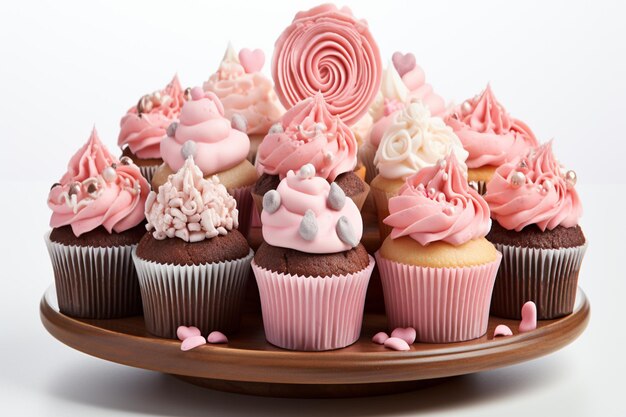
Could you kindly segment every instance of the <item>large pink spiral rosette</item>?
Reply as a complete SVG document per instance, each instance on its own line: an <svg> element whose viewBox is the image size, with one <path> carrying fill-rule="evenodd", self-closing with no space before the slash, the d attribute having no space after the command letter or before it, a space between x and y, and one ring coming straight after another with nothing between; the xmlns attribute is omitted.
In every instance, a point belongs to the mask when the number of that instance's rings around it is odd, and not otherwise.
<svg viewBox="0 0 626 417"><path fill-rule="evenodd" d="M381 81L382 65L378 47L371 34L365 21L356 19L347 7L339 9L333 5L325 4L306 11L297 13L291 25L285 29L276 42L272 63L272 73L277 94L283 105L288 108L318 92L322 93L329 104L331 113L340 117L348 126L356 123L368 110L378 91Z"/></svg>

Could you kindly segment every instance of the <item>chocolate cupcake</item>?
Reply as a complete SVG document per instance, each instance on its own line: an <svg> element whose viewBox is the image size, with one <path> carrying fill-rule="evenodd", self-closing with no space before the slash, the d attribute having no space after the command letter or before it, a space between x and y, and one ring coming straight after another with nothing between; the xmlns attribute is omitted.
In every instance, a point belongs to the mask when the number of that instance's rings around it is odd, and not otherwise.
<svg viewBox="0 0 626 417"><path fill-rule="evenodd" d="M133 256L139 277L146 329L151 333L162 337L175 338L178 326L196 326L204 335L214 330L228 334L237 331L240 319L240 312L253 254L242 234L237 231L238 221L238 212L234 198L229 195L217 176L205 180L202 173L190 156L179 171L169 177L167 182L149 195L145 211L148 233L142 238Z"/></svg>
<svg viewBox="0 0 626 417"><path fill-rule="evenodd" d="M144 233L143 220L143 209L149 190L149 185L137 166L128 158L117 159L110 154L100 141L94 128L88 141L71 159L66 173L50 190L48 204L53 212L50 222L52 230L46 237L46 242L53 266L59 307L61 312L72 317L99 319L117 318L141 314L141 301L137 277L130 254Z"/></svg>
<svg viewBox="0 0 626 417"><path fill-rule="evenodd" d="M550 142L530 151L526 155L503 165L497 169L493 179L488 183L485 199L489 204L494 222L492 229L487 237L504 256L496 281L491 308L492 314L502 317L514 319L521 319L521 306L528 301L536 303L538 319L553 319L569 314L573 311L577 289L578 275L587 245L586 239L578 222L582 212L582 205L575 189L576 175L573 171L564 169L555 159Z"/></svg>

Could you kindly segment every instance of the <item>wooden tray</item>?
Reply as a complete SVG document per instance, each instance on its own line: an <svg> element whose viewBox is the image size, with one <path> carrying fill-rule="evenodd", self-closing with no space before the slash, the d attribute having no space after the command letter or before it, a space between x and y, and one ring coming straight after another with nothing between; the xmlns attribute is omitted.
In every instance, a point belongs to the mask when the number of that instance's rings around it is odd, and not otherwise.
<svg viewBox="0 0 626 417"><path fill-rule="evenodd" d="M43 296L40 306L40 315L45 328L57 339L73 348L96 357L126 365L171 374L194 384L226 391L258 395L292 397L342 397L376 395L412 390L448 377L478 372L523 362L556 351L576 339L586 327L590 314L590 305L583 291L579 289L573 314L560 319L540 322L536 330L525 334L517 334L517 321L491 317L487 334L473 341L450 344L414 344L409 352L392 351L371 342L371 336L387 327L383 314L366 313L361 338L353 346L335 351L314 353L293 352L277 348L265 342L261 318L258 313L245 313L240 333L230 337L229 345L206 345L187 352L181 352L179 341L154 337L147 333L141 316L122 319L104 320L73 319L60 313L57 306L55 290L52 286ZM493 330L497 324L506 324L514 331L514 336L493 339Z"/></svg>

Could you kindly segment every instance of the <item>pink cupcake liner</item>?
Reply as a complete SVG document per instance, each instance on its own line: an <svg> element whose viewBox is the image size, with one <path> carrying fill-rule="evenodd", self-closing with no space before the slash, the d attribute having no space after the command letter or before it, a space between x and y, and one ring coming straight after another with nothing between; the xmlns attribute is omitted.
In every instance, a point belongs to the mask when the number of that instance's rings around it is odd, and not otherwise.
<svg viewBox="0 0 626 417"><path fill-rule="evenodd" d="M496 275L502 256L499 252L495 261L482 265L458 268L430 268L403 264L385 259L377 251L375 255L382 283L389 329L401 327L412 327L416 329L418 342L445 343L465 341L480 337L486 333L488 324L490 303Z"/></svg>
<svg viewBox="0 0 626 417"><path fill-rule="evenodd" d="M363 270L352 274L326 277L307 277L273 272L260 267L253 261L252 266L259 289L265 333L268 342L282 348L303 351L322 351L342 348L350 345L357 341L360 335L366 291L375 262L371 255L369 265Z"/></svg>
<svg viewBox="0 0 626 417"><path fill-rule="evenodd" d="M253 209L253 201L251 191L252 185L232 189L228 189L228 193L237 201L237 208L239 212L238 219L239 224L238 231L247 237L249 231Z"/></svg>

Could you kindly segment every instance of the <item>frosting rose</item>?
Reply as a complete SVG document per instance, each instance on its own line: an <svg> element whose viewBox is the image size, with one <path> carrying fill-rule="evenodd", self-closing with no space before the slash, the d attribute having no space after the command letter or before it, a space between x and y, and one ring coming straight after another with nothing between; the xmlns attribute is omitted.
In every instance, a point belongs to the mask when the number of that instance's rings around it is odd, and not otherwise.
<svg viewBox="0 0 626 417"><path fill-rule="evenodd" d="M276 42L272 63L272 74L278 96L284 106L288 108L318 92L322 93L329 104L329 109L332 114L340 116L346 124L351 125L357 121L366 113L380 86L382 66L378 47L371 34L365 21L356 19L347 7L339 9L332 5L327 4L312 8L308 11L297 13L291 25L285 29Z"/></svg>
<svg viewBox="0 0 626 417"><path fill-rule="evenodd" d="M334 183L330 184L325 180L315 176L315 168L308 164L301 168L297 174L290 170L277 188L266 193L263 200L263 210L261 214L262 232L264 240L270 245L292 249L308 253L336 253L352 249L359 244L363 231L362 219L358 208L350 198L346 197L341 188Z"/></svg>
<svg viewBox="0 0 626 417"><path fill-rule="evenodd" d="M153 238L160 240L177 237L187 242L196 242L226 234L234 228L238 227L238 212L235 199L229 195L225 187L220 182L218 176L213 176L209 179L204 179L202 171L195 165L193 158L189 157L179 171L169 177L166 183L159 187L158 193L150 192L145 207L145 216L148 221L147 226L148 231L153 230Z"/></svg>
<svg viewBox="0 0 626 417"><path fill-rule="evenodd" d="M199 86L191 90L191 100L184 103L179 116L179 121L174 123L168 130L168 134L162 139L160 147L162 158L173 171L180 170L188 156L193 156L196 164L202 171L206 175L216 174L235 166L246 159L250 146L249 137L244 133L231 127L231 122L224 117L224 110L222 104L214 93L205 93Z"/></svg>
<svg viewBox="0 0 626 417"><path fill-rule="evenodd" d="M404 236L409 236L424 246L436 241L442 241L454 245L460 245L474 239L486 236L491 226L489 207L485 201L474 189L469 186L456 158L451 154L436 165L422 169L412 177L408 178L399 195L390 199L389 204L390 215L383 222L392 227L391 238L395 239Z"/></svg>
<svg viewBox="0 0 626 417"><path fill-rule="evenodd" d="M451 126L469 153L466 165L470 168L477 168L488 165L496 167L519 156L525 155L529 149L538 145L536 138L530 129L522 122L509 116L505 109L496 99L490 86L489 84L481 95L466 101L455 109L446 118L446 123Z"/></svg>
<svg viewBox="0 0 626 417"><path fill-rule="evenodd" d="M468 154L450 127L445 124L441 118L431 116L429 111L422 103L411 103L401 111L397 112L391 124L386 131L375 155L374 162L381 176L388 179L404 179L416 173L424 167L432 166L452 152L456 157L459 163L459 168L464 172L468 171L465 164Z"/></svg>
<svg viewBox="0 0 626 417"><path fill-rule="evenodd" d="M149 189L148 183L129 158L118 159L111 155L101 142L94 127L88 142L70 159L67 171L60 180L50 191L48 198L48 205L53 212L50 221L50 226L54 228L70 225L75 236L79 236L102 225L110 233L120 233L136 226L143 220L143 209Z"/></svg>
<svg viewBox="0 0 626 417"><path fill-rule="evenodd" d="M491 181L487 185L487 192L484 196L490 207L493 218L506 229L520 231L528 225L535 224L543 231L555 229L558 225L565 227L573 227L577 225L582 213L582 204L574 187L576 180L575 171L566 171L553 156L551 141L537 148L530 151L526 156L518 158L499 167Z"/></svg>
<svg viewBox="0 0 626 417"><path fill-rule="evenodd" d="M244 117L247 123L247 134L266 134L270 128L280 117L284 111L274 91L272 82L260 72L264 58L260 49L256 55L245 49L240 52L247 66L242 65L230 43L217 72L210 77L203 85L204 90L215 93L222 103L224 107L225 116L230 120L234 114L239 114ZM256 62L249 57L257 58Z"/></svg>
<svg viewBox="0 0 626 417"><path fill-rule="evenodd" d="M351 171L355 168L357 161L357 143L353 133L348 126L344 124L340 118L331 114L322 94L318 93L313 97L304 100L286 112L281 121L264 139L259 147L257 155L257 164L259 171L272 175L279 175L282 180L289 170L296 170L307 163L314 164L318 176L333 182L339 174Z"/></svg>
<svg viewBox="0 0 626 417"><path fill-rule="evenodd" d="M166 129L178 116L184 100L184 95L177 74L164 89L142 97L137 105L128 110L127 114L121 119L118 140L118 147L128 146L132 153L142 159L160 158L160 141L166 134Z"/></svg>

